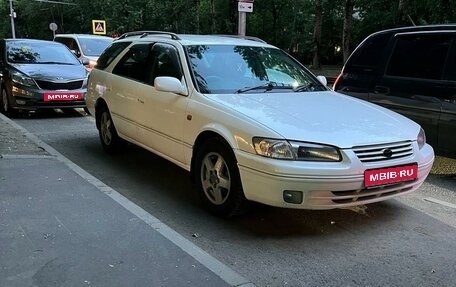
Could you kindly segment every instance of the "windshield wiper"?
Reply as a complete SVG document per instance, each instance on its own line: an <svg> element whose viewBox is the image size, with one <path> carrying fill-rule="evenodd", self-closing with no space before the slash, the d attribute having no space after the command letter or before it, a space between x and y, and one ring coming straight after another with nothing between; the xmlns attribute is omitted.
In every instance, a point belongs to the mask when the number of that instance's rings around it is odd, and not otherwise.
<svg viewBox="0 0 456 287"><path fill-rule="evenodd" d="M270 91L273 89L292 89L292 87L290 86L286 86L282 84L280 86L278 83L274 82L269 82L256 86L252 87L248 87L237 90L235 93L236 94L242 93L253 90L259 90L264 89L266 93L267 92Z"/></svg>
<svg viewBox="0 0 456 287"><path fill-rule="evenodd" d="M324 85L311 82L311 83L306 84L298 86L299 87L294 88L294 92L312 91L322 91L326 90L324 87Z"/></svg>
<svg viewBox="0 0 456 287"><path fill-rule="evenodd" d="M67 65L75 65L72 63L56 62L51 61L47 61L45 62L39 62L36 64L52 64Z"/></svg>
<svg viewBox="0 0 456 287"><path fill-rule="evenodd" d="M235 94L243 93L249 91L254 90L265 89L265 91L269 91L273 89L274 86L272 82L269 82L267 83L252 87L243 88L236 91Z"/></svg>
<svg viewBox="0 0 456 287"><path fill-rule="evenodd" d="M311 83L306 84L302 85L299 86L294 89L294 92L298 92L309 91L310 89L315 87L315 84L311 82Z"/></svg>

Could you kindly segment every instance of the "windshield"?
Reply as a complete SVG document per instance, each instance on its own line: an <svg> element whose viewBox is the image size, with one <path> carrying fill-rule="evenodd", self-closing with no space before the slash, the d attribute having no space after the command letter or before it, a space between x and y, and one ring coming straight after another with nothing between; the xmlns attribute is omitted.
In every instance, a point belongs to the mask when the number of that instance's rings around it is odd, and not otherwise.
<svg viewBox="0 0 456 287"><path fill-rule="evenodd" d="M30 64L60 64L79 65L81 64L75 56L63 45L55 42L39 41L11 41L7 43L7 58L9 63Z"/></svg>
<svg viewBox="0 0 456 287"><path fill-rule="evenodd" d="M194 76L200 92L210 94L256 92L291 92L300 87L307 87L307 90L326 90L321 83L298 63L291 58L285 53L279 49L262 47L242 46L220 45L197 45L193 46L187 46L187 50Z"/></svg>
<svg viewBox="0 0 456 287"><path fill-rule="evenodd" d="M90 56L99 57L104 50L112 43L113 39L108 37L104 38L79 38L79 42L83 53L86 56Z"/></svg>

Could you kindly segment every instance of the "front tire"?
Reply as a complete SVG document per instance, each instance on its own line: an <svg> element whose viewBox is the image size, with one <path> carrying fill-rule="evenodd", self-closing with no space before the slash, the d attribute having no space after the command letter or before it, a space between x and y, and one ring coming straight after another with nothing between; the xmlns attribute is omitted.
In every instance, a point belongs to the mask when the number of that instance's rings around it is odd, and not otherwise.
<svg viewBox="0 0 456 287"><path fill-rule="evenodd" d="M12 108L9 102L8 94L5 88L3 88L1 94L1 112L7 116L8 117L13 118L11 117L16 117L18 113L18 111Z"/></svg>
<svg viewBox="0 0 456 287"><path fill-rule="evenodd" d="M96 123L99 128L99 137L103 148L107 153L112 154L116 154L122 151L126 146L124 141L118 135L113 122L109 111L107 107L102 107L99 112L100 112L99 116L96 118L98 122Z"/></svg>
<svg viewBox="0 0 456 287"><path fill-rule="evenodd" d="M196 156L195 173L195 181L198 187L200 196L204 204L208 210L218 216L225 217L230 217L244 213L247 210L248 202L244 195L236 160L229 146L221 139L214 138L205 142L198 150Z"/></svg>

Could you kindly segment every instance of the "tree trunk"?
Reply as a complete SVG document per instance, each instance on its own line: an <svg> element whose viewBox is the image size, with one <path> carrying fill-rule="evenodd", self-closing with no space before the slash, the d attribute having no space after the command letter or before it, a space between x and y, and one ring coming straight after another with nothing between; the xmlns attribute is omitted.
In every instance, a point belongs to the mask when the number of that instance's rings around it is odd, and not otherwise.
<svg viewBox="0 0 456 287"><path fill-rule="evenodd" d="M314 24L313 41L313 60L312 67L315 69L319 69L321 68L320 61L320 51L321 37L323 10L322 4L322 0L316 0L315 3L315 20Z"/></svg>
<svg viewBox="0 0 456 287"><path fill-rule="evenodd" d="M451 23L451 13L452 8L450 2L450 0L441 0L441 12L443 23Z"/></svg>
<svg viewBox="0 0 456 287"><path fill-rule="evenodd" d="M194 4L196 8L196 33L199 34L200 34L200 0L195 0L194 3Z"/></svg>
<svg viewBox="0 0 456 287"><path fill-rule="evenodd" d="M398 12L396 20L396 24L400 25L401 24L409 24L409 20L410 20L414 26L414 24L409 15L408 12L409 1L407 0L399 0L398 8Z"/></svg>
<svg viewBox="0 0 456 287"><path fill-rule="evenodd" d="M278 36L277 38L278 33L277 28L277 23L279 14L278 11L275 1L272 1L272 11L273 23L272 27L274 38L274 45L275 43L277 46L278 41L277 43Z"/></svg>
<svg viewBox="0 0 456 287"><path fill-rule="evenodd" d="M353 18L352 17L353 13L354 5L352 0L345 0L344 15L343 33L342 38L343 61L345 63L347 60L351 52L350 49L350 44Z"/></svg>
<svg viewBox="0 0 456 287"><path fill-rule="evenodd" d="M229 6L230 20L230 24L231 32L233 35L237 34L238 30L238 14L239 14L237 10L238 10L238 1L236 0L232 0L229 2L230 8Z"/></svg>
<svg viewBox="0 0 456 287"><path fill-rule="evenodd" d="M214 34L216 33L216 23L215 0L211 0L210 2L211 10L211 33Z"/></svg>

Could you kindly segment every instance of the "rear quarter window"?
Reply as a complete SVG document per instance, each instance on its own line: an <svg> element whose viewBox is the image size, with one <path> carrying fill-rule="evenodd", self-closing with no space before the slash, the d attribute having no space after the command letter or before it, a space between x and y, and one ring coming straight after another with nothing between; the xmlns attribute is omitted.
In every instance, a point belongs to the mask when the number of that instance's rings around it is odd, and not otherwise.
<svg viewBox="0 0 456 287"><path fill-rule="evenodd" d="M100 55L100 56L95 67L94 68L102 70L106 69L112 62L125 48L131 44L131 42L116 42L112 44Z"/></svg>

